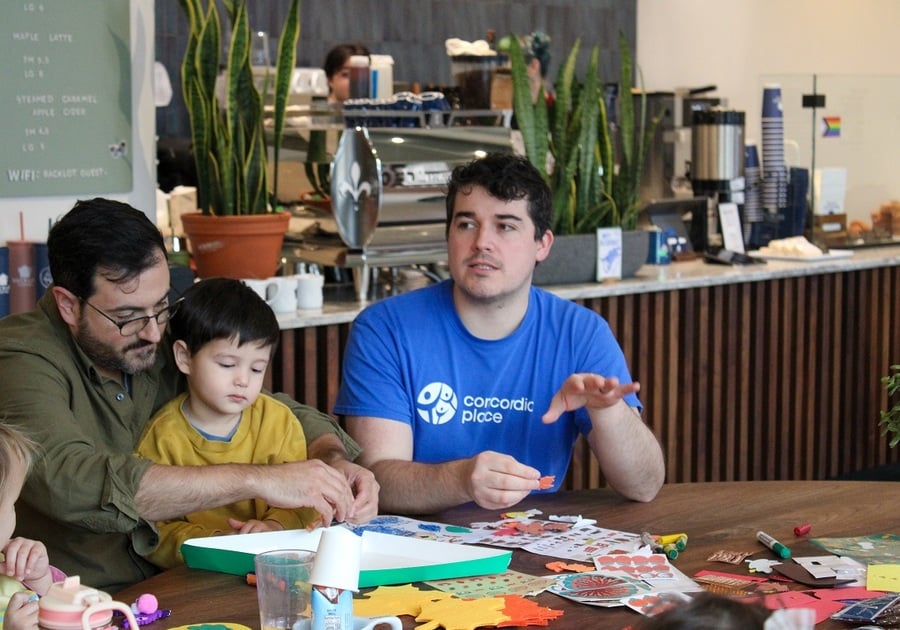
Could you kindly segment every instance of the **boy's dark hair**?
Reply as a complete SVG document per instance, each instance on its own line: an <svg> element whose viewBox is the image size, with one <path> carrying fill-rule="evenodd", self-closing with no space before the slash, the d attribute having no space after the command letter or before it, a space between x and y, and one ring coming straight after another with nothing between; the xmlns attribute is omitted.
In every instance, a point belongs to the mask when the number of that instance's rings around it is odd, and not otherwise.
<svg viewBox="0 0 900 630"><path fill-rule="evenodd" d="M739 601L726 596L709 593L701 593L688 602L674 607L654 616L646 618L637 626L638 630L704 630L708 629L727 630L762 630L771 611L767 610L758 602Z"/></svg>
<svg viewBox="0 0 900 630"><path fill-rule="evenodd" d="M51 227L48 238L48 253L50 269L54 284L64 288L82 299L89 299L95 292L94 278L97 272L111 282L118 283L133 279L166 258L166 251L162 234L144 213L127 204L103 198L76 201L75 206Z"/></svg>
<svg viewBox="0 0 900 630"><path fill-rule="evenodd" d="M504 201L510 201L524 199L528 200L528 212L535 226L535 241L540 240L546 231L551 230L552 210L552 201L550 189L539 171L524 157L513 154L491 153L484 157L454 168L449 181L446 199L446 222L445 236L449 234L456 196L460 193L468 194L474 186L482 186L491 196Z"/></svg>
<svg viewBox="0 0 900 630"><path fill-rule="evenodd" d="M240 347L247 343L257 343L261 346L270 346L273 354L280 335L279 324L273 311L260 296L239 280L224 278L209 278L195 283L184 292L182 301L169 323L172 340L182 340L192 355L208 343L217 339L235 339Z"/></svg>

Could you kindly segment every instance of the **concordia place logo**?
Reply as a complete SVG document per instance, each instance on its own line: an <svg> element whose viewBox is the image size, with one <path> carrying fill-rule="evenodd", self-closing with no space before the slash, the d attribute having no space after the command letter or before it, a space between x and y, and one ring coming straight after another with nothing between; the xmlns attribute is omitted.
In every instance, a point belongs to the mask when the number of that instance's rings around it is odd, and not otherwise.
<svg viewBox="0 0 900 630"><path fill-rule="evenodd" d="M526 397L512 399L493 396L462 395L461 423L486 423L501 424L508 414L524 413L529 414L534 412L534 402ZM421 389L416 400L416 410L421 419L429 424L442 425L454 418L459 408L459 398L450 386L442 382L433 382Z"/></svg>
<svg viewBox="0 0 900 630"><path fill-rule="evenodd" d="M450 421L456 412L458 405L458 399L452 388L447 383L435 382L424 387L419 394L416 401L418 414L424 421L431 424L440 425Z"/></svg>

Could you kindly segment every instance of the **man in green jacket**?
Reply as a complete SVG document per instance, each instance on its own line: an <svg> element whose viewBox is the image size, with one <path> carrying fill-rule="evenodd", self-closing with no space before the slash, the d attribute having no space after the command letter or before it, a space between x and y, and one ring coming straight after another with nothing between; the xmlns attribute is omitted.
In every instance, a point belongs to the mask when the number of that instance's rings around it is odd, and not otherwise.
<svg viewBox="0 0 900 630"><path fill-rule="evenodd" d="M158 571L142 557L157 544L153 522L256 497L280 508L313 507L330 520L366 521L377 513L378 486L370 472L350 461L360 449L328 416L281 396L302 422L309 446L309 460L270 466L238 464L190 467L158 465L134 455L134 449L151 415L184 387L164 335L166 323L178 304L169 302L170 279L164 243L158 228L141 212L124 203L99 198L79 203L52 227L47 244L54 283L33 312L0 319L0 421L22 426L43 449L17 504L17 533L43 541L53 564L69 574L80 574L82 583L114 592Z"/></svg>

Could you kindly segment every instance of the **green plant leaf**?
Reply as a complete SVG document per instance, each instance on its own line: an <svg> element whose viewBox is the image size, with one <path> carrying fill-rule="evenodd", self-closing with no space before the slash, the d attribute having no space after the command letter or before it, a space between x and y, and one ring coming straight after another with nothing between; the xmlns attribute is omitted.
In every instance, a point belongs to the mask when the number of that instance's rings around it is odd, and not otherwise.
<svg viewBox="0 0 900 630"><path fill-rule="evenodd" d="M882 428L881 435L886 436L889 434L893 434L889 441L889 446L893 448L900 444L900 400L889 409L880 411L880 417L879 424ZM894 373L881 378L889 399L900 392L900 364L890 365L890 369Z"/></svg>
<svg viewBox="0 0 900 630"><path fill-rule="evenodd" d="M191 133L198 184L197 190L198 196L198 209L206 213L210 212L211 202L209 191L212 185L212 166L210 162L210 145L211 141L210 116L207 103L203 97L202 90L198 79L195 75L183 88L185 92L189 115L191 119Z"/></svg>
<svg viewBox="0 0 900 630"><path fill-rule="evenodd" d="M233 24L236 22L236 13L238 9L238 5L243 4L243 0L220 0L225 8L226 12L229 17L230 22ZM210 0L211 4L214 0Z"/></svg>
<svg viewBox="0 0 900 630"><path fill-rule="evenodd" d="M518 37L511 35L509 53L511 74L513 81L513 107L517 124L522 135L526 155L531 163L536 165L540 163L540 157L537 142L536 112L532 102L526 66ZM539 168L540 171L546 175L546 168Z"/></svg>
<svg viewBox="0 0 900 630"><path fill-rule="evenodd" d="M222 37L222 25L214 4L210 3L209 10L197 34L198 39L197 44L193 51L194 55L193 59L194 69L200 81L205 99L214 99L216 92L216 86Z"/></svg>
<svg viewBox="0 0 900 630"><path fill-rule="evenodd" d="M598 168L596 146L598 135L598 123L600 94L598 77L599 57L599 47L594 47L579 99L580 131L577 150L579 155L577 176L579 185L576 198L575 213L575 232L591 231L591 225L596 226L597 220L592 211L594 207L593 198L593 189Z"/></svg>
<svg viewBox="0 0 900 630"><path fill-rule="evenodd" d="M221 37L220 25L214 5L210 5L208 13L204 13L200 0L182 0L182 5L190 18L191 32L182 66L182 87L191 125L196 168L198 180L198 209L207 213L212 211L212 200L208 189L213 183L213 170L209 160L214 132L216 110L210 102L210 96L215 94L216 63L211 66L203 61L211 54L218 56L219 44Z"/></svg>
<svg viewBox="0 0 900 630"><path fill-rule="evenodd" d="M242 179L246 184L246 201L247 207L252 214L259 214L267 212L275 205L269 203L266 166L266 154L267 150L265 140L264 130L261 120L256 131L251 137L251 142L245 165Z"/></svg>
<svg viewBox="0 0 900 630"><path fill-rule="evenodd" d="M299 0L292 0L284 22L278 48L278 54L276 62L276 75L273 102L273 194L277 196L278 186L278 168L280 157L280 152L286 120L286 110L292 74L296 61L296 48L300 33Z"/></svg>
<svg viewBox="0 0 900 630"><path fill-rule="evenodd" d="M619 46L621 58L619 92L619 103L620 139L623 155L623 162L627 165L633 163L634 157L634 111L632 94L633 74L629 46L624 34L619 32Z"/></svg>
<svg viewBox="0 0 900 630"><path fill-rule="evenodd" d="M320 130L310 130L306 159L304 164L306 175L315 192L324 198L330 197L330 162L327 155L327 140L326 131Z"/></svg>
<svg viewBox="0 0 900 630"><path fill-rule="evenodd" d="M575 67L580 46L580 39L576 39L558 76L556 84L556 92L554 104L553 142L554 156L564 163L568 162L568 158L572 149L569 133L570 113L573 106L573 95L575 80Z"/></svg>

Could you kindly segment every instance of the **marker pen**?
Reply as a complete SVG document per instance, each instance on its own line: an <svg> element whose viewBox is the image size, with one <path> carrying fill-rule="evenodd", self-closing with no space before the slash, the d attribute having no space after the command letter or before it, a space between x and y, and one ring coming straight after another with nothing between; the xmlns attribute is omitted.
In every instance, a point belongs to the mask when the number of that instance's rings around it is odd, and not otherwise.
<svg viewBox="0 0 900 630"><path fill-rule="evenodd" d="M662 550L665 555L671 560L677 559L679 552L675 544L670 543L662 546Z"/></svg>
<svg viewBox="0 0 900 630"><path fill-rule="evenodd" d="M663 545L670 544L675 544L677 548L680 552L685 549L687 544L687 534L682 533L659 535L655 537L658 542Z"/></svg>
<svg viewBox="0 0 900 630"><path fill-rule="evenodd" d="M650 547L652 553L665 553L662 546L647 532L641 532L641 541L642 545Z"/></svg>
<svg viewBox="0 0 900 630"><path fill-rule="evenodd" d="M791 552L789 548L778 541L774 538L762 531L758 531L756 535L758 540L777 555L783 559L787 559L791 557Z"/></svg>

